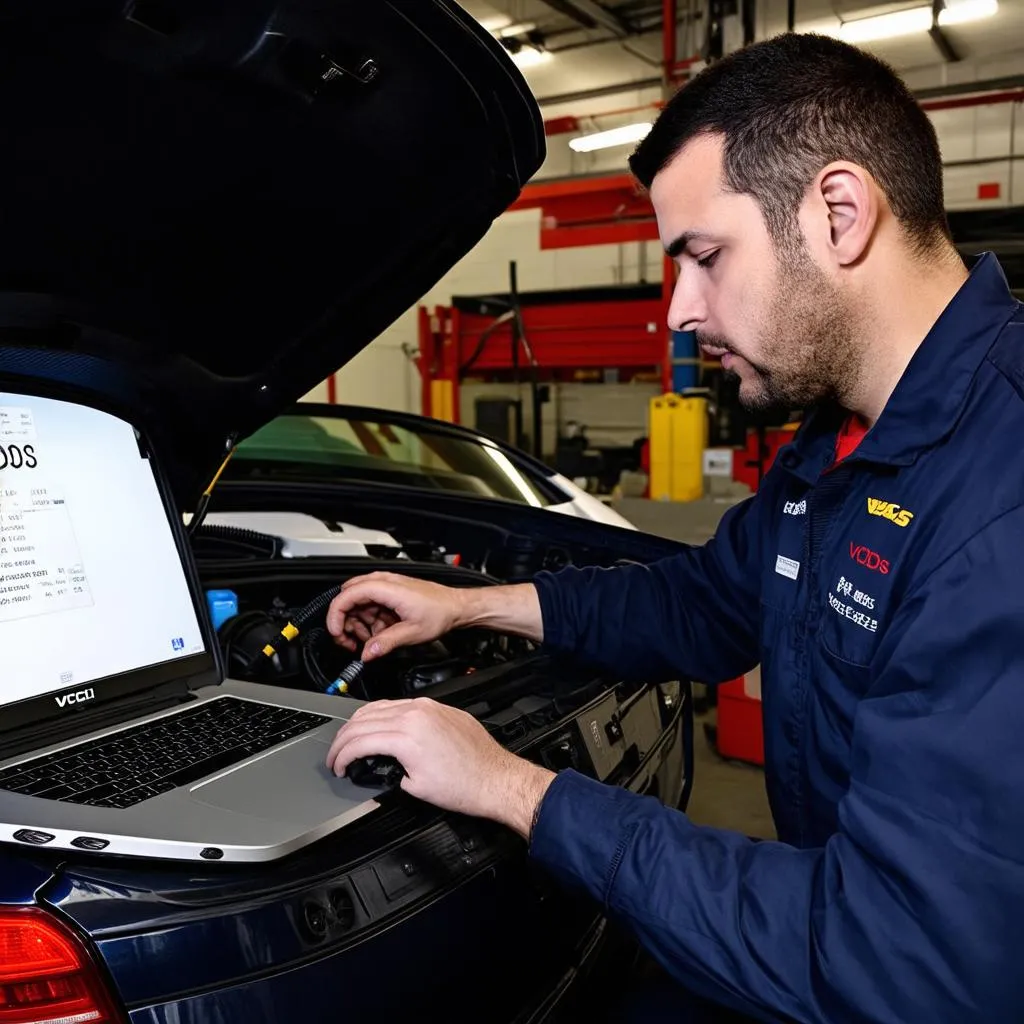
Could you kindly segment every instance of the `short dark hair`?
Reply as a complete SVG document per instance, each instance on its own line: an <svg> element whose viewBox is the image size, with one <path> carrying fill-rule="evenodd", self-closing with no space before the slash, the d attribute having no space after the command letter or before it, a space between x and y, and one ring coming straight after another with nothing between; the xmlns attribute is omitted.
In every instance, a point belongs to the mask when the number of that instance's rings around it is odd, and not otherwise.
<svg viewBox="0 0 1024 1024"><path fill-rule="evenodd" d="M932 252L951 238L944 203L941 156L935 129L900 77L888 64L858 48L824 35L790 33L745 47L708 66L673 96L630 159L631 171L645 188L688 142L701 135L720 135L724 141L724 175L729 188L756 198L775 243L785 245L800 237L797 221L798 209L817 172L834 160L846 160L864 167L877 181L916 252Z"/></svg>

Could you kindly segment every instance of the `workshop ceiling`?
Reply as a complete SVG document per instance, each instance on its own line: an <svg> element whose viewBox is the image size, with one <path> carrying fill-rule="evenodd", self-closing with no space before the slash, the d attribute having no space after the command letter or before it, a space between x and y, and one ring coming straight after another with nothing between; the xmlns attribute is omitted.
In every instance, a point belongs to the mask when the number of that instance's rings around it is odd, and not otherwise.
<svg viewBox="0 0 1024 1024"><path fill-rule="evenodd" d="M538 99L621 85L626 91L631 83L647 82L660 76L662 0L510 0L462 0L467 11L490 28L511 33L517 41L528 42L530 32L550 56L535 65L522 67ZM1024 41L1024 0L999 0L999 10L990 17L943 29L960 61L948 61L926 32L869 44L868 48L906 74L914 86L916 70L941 68L941 85L975 79L971 65L982 59L990 66L1001 56L1019 52ZM845 21L921 5L921 0L870 6L859 0L796 0L797 30L830 31ZM703 41L706 0L677 0L679 21L678 57L694 56ZM757 7L757 32L759 39L785 29L786 0L759 0ZM1019 60L1007 62L1006 75L1019 68Z"/></svg>

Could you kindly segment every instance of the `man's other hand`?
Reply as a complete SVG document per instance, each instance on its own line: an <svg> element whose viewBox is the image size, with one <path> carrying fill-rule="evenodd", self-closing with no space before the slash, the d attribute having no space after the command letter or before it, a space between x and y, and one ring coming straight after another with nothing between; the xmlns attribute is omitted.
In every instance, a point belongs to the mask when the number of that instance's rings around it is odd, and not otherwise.
<svg viewBox="0 0 1024 1024"><path fill-rule="evenodd" d="M423 697L410 700L378 701L360 708L338 733L328 753L326 764L339 776L354 759L374 755L390 755L402 763L407 775L400 784L407 793L445 809L498 821L527 838L534 813L555 774L522 759L502 748L470 714Z"/></svg>

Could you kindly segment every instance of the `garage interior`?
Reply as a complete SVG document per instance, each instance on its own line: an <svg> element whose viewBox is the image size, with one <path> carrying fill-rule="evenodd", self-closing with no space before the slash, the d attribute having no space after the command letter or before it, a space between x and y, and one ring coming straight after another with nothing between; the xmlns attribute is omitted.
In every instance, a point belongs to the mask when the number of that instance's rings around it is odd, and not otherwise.
<svg viewBox="0 0 1024 1024"><path fill-rule="evenodd" d="M711 536L723 510L750 494L795 425L782 418L757 424L744 414L714 360L700 359L693 338L664 327L673 269L662 253L650 204L627 173L626 158L664 101L706 63L748 42L790 29L831 33L864 46L898 69L934 122L942 146L948 218L962 254L994 251L1018 297L1024 296L1024 3L1008 0L958 0L945 11L915 2L865 5L861 0L625 0L467 0L466 8L507 47L540 103L549 150L544 166L476 248L365 352L308 397L314 400L363 402L459 422L521 447L594 493L643 531L697 544ZM734 758L719 753L714 731L720 708L709 707L698 725L697 780L690 808L695 819L759 835L773 834L758 766L755 712L756 680L728 688L726 749ZM701 406L706 423L678 434L652 420L652 411L665 395L685 397ZM511 282L522 305L525 342L514 343L508 318Z"/></svg>
<svg viewBox="0 0 1024 1024"><path fill-rule="evenodd" d="M870 185L841 309L871 310L851 336L865 351L829 347L825 330L768 372L714 340L667 326L678 271L626 159L672 97L742 47L780 34L822 32L864 47L896 68L934 125L941 147L948 223L957 250L995 255L1016 299L1024 299L1024 0L0 0L0 107L10 144L0 165L0 1024L980 1024L1024 1019L1012 940L1024 913L1020 529L1024 306L1007 296L993 258L936 249L903 277L904 217L872 219ZM771 378L831 364L809 402L840 398L788 447L804 420L802 408L744 409L730 365L748 365L771 398ZM690 252L693 227L675 228L683 271L713 291L717 253ZM863 403L839 391L853 363L879 375ZM700 558L729 512L759 493L752 515L728 517L728 537ZM729 223L699 172L696 203ZM817 242L836 237L838 210L828 199ZM897 436L907 444L886 464L870 446Z"/></svg>

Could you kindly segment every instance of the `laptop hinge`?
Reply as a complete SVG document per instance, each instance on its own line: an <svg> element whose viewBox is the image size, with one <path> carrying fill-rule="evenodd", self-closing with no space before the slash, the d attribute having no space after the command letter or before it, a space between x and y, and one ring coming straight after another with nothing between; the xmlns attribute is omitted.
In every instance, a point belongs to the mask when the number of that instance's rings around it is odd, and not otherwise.
<svg viewBox="0 0 1024 1024"><path fill-rule="evenodd" d="M146 690L129 699L121 698L112 705L95 707L71 716L66 716L56 721L52 720L32 726L21 726L16 732L0 733L0 761L29 751L33 751L64 742L72 742L78 737L92 732L111 727L194 700L195 696L181 680L174 680Z"/></svg>

